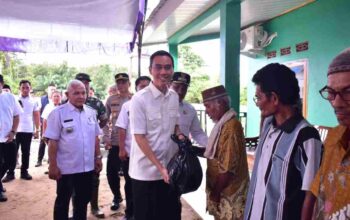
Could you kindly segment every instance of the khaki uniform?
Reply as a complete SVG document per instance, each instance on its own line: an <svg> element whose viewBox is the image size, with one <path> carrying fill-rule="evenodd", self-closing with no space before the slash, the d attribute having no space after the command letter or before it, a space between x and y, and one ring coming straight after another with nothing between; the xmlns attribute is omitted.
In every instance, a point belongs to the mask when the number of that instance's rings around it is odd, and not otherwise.
<svg viewBox="0 0 350 220"><path fill-rule="evenodd" d="M118 94L110 96L109 96L106 102L106 115L110 123L106 123L108 124L103 128L103 139L104 143L108 142L110 139L112 147L113 146L118 146L118 136L116 124L117 119L121 110L122 105L127 101L131 99L131 94L127 97L122 97Z"/></svg>

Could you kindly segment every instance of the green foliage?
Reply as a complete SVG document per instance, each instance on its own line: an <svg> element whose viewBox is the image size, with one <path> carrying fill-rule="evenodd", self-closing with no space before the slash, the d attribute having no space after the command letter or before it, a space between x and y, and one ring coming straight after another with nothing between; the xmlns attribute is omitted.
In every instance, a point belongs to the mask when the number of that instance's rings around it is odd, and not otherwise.
<svg viewBox="0 0 350 220"><path fill-rule="evenodd" d="M186 96L185 100L191 103L201 103L202 99L201 95L201 91L211 87L218 84L218 81L213 74L209 76L209 74L205 73L202 68L205 64L203 59L198 55L194 53L189 45L179 45L179 62L180 70L187 73L191 75L191 83Z"/></svg>
<svg viewBox="0 0 350 220"><path fill-rule="evenodd" d="M201 91L202 91L210 87L211 85L210 80L208 75L203 75L205 74L201 75L193 76L191 78L192 81L185 98L186 101L192 103L201 103L202 99L201 95Z"/></svg>
<svg viewBox="0 0 350 220"><path fill-rule="evenodd" d="M182 64L185 71L186 72L190 73L194 73L200 69L204 64L204 60L198 55L193 52L191 47L188 45L180 45L179 48L179 60Z"/></svg>
<svg viewBox="0 0 350 220"><path fill-rule="evenodd" d="M107 65L93 66L85 68L77 68L68 66L67 62L57 65L53 65L45 63L43 64L35 64L25 65L17 58L15 53L10 53L0 52L0 72L4 77L5 83L10 85L13 93L18 94L19 81L23 79L29 80L32 84L32 88L36 96L44 95L49 84L53 83L61 90L65 90L70 80L74 78L77 73L81 72L85 72L89 74L92 81L90 85L94 87L96 96L103 100L107 94L107 87L112 84L114 84L114 75L119 72L127 72L127 67L118 67Z"/></svg>
<svg viewBox="0 0 350 220"><path fill-rule="evenodd" d="M245 88L241 88L240 95L240 105L247 106L247 87L243 87Z"/></svg>

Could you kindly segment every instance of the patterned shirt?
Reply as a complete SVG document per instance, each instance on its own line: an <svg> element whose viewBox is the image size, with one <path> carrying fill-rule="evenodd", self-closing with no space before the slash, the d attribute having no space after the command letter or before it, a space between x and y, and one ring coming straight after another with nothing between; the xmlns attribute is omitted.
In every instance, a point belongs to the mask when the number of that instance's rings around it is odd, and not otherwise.
<svg viewBox="0 0 350 220"><path fill-rule="evenodd" d="M246 152L245 147L243 129L238 119L232 118L223 125L218 142L214 158L207 160L207 167L206 178L207 182L206 189L208 196L215 188L216 178L221 174L229 172L233 174L233 179L229 185L222 191L220 204L221 208L220 211L216 211L208 197L208 203L207 205L209 213L213 215L218 219L222 219L221 216L232 216L226 219L238 219L243 215L244 207L249 181L249 177ZM225 201L228 204L225 206Z"/></svg>
<svg viewBox="0 0 350 220"><path fill-rule="evenodd" d="M106 120L107 118L106 109L103 103L98 98L92 97L87 97L85 104L91 107L96 110L97 114L97 119L100 121Z"/></svg>
<svg viewBox="0 0 350 220"><path fill-rule="evenodd" d="M325 141L325 150L321 166L316 176L311 188L312 193L317 197L316 206L315 219L348 219L350 216L350 149L349 145L350 137L350 130L343 126L340 125L330 130Z"/></svg>
<svg viewBox="0 0 350 220"><path fill-rule="evenodd" d="M320 165L322 149L322 144L317 130L312 126L300 115L296 115L285 121L281 126L277 126L272 116L265 119L262 131L256 153L256 157L245 209L244 219L268 219L281 220L292 219L290 220L300 219L301 211L306 191L310 190L311 183ZM257 201L260 205L256 205Z"/></svg>

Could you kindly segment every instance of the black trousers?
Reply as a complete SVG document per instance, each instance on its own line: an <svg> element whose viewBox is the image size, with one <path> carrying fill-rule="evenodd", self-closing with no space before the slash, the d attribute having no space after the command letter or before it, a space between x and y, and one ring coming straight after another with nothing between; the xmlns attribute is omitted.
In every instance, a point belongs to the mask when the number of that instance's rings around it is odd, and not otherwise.
<svg viewBox="0 0 350 220"><path fill-rule="evenodd" d="M45 153L46 144L43 138L41 138L39 146L38 155L38 163L39 161L41 162L43 160Z"/></svg>
<svg viewBox="0 0 350 220"><path fill-rule="evenodd" d="M117 202L120 198L121 200L120 183L120 178L118 173L120 170L121 166L121 162L119 156L119 146L112 146L112 147L109 151L107 159L107 177L108 183L112 192L114 196L114 201Z"/></svg>
<svg viewBox="0 0 350 220"><path fill-rule="evenodd" d="M127 160L123 161L121 161L122 165L123 172L125 181L125 183L124 187L126 204L125 215L130 218L131 217L133 216L133 199L132 188L132 184L131 179L128 172L129 170L129 157Z"/></svg>
<svg viewBox="0 0 350 220"><path fill-rule="evenodd" d="M57 195L54 206L54 220L67 220L68 218L69 203L73 190L75 193L73 200L73 205L74 207L73 212L73 216L74 220L85 220L87 217L87 205L91 197L92 183L93 174L94 170L93 171L81 173L64 175L57 181L57 186L56 193Z"/></svg>
<svg viewBox="0 0 350 220"><path fill-rule="evenodd" d="M171 189L169 184L165 183L163 180L151 181L143 181L132 179L132 185L134 205L134 214L135 220L181 220L181 207L180 196L176 192Z"/></svg>
<svg viewBox="0 0 350 220"><path fill-rule="evenodd" d="M1 181L1 180L6 173L10 167L10 165L14 163L16 164L16 149L17 149L16 145L14 141L13 141L9 143L0 143L0 190L4 189L3 188Z"/></svg>
<svg viewBox="0 0 350 220"><path fill-rule="evenodd" d="M30 133L18 132L16 135L16 144L17 142L16 152L15 159L16 157L17 159L17 154L20 147L21 147L22 156L21 173L25 173L29 172L27 171L29 167L30 150L33 134L34 133ZM10 174L14 175L14 171L16 166L16 158L15 161L15 162L11 164L9 169L8 174Z"/></svg>

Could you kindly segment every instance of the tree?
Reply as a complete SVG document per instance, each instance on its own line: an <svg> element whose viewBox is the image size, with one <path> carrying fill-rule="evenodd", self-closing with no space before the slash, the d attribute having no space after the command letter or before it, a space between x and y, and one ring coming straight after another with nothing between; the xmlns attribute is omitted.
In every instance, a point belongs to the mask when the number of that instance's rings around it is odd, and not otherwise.
<svg viewBox="0 0 350 220"><path fill-rule="evenodd" d="M198 55L193 52L191 47L188 45L180 45L179 48L179 60L182 65L184 70L189 73L194 73L200 69L204 64L204 60Z"/></svg>
<svg viewBox="0 0 350 220"><path fill-rule="evenodd" d="M200 103L202 99L201 95L201 91L218 84L218 80L213 75L209 76L208 74L204 73L202 68L204 65L204 60L198 55L194 53L189 45L179 45L179 62L180 70L187 73L191 75L191 84L186 95L185 100L191 103Z"/></svg>

